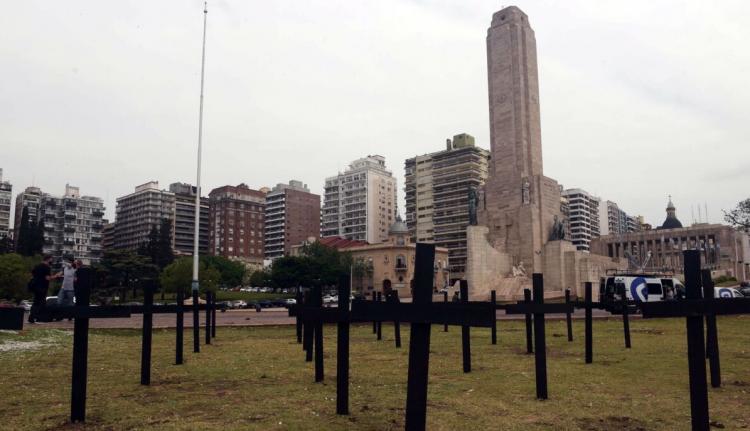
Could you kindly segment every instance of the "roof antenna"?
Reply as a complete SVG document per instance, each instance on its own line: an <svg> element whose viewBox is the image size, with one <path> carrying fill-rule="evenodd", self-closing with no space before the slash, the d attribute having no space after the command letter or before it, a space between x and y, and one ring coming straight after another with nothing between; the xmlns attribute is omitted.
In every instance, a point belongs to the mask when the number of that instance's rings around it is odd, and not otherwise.
<svg viewBox="0 0 750 431"><path fill-rule="evenodd" d="M708 214L707 202L704 202L705 214L706 219L706 223L709 223Z"/></svg>

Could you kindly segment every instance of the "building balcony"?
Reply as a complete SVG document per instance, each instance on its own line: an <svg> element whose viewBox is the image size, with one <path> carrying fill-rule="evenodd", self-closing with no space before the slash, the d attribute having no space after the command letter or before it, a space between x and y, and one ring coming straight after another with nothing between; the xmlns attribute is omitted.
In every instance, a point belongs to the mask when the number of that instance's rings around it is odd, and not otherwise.
<svg viewBox="0 0 750 431"><path fill-rule="evenodd" d="M406 264L396 264L394 268L397 274L398 273L403 273L407 272L407 268L408 269Z"/></svg>

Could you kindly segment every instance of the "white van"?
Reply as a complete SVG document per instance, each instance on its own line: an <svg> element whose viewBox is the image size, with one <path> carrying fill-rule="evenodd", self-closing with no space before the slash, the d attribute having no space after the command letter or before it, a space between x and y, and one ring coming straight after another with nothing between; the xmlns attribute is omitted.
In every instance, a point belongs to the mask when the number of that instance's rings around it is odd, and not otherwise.
<svg viewBox="0 0 750 431"><path fill-rule="evenodd" d="M673 277L664 276L657 274L646 274L628 273L626 274L618 274L602 277L600 283L600 301L622 301L624 292L626 300L638 302L649 302L684 298L685 289L681 281Z"/></svg>
<svg viewBox="0 0 750 431"><path fill-rule="evenodd" d="M739 290L735 288L723 287L714 287L714 298L741 298L745 297Z"/></svg>

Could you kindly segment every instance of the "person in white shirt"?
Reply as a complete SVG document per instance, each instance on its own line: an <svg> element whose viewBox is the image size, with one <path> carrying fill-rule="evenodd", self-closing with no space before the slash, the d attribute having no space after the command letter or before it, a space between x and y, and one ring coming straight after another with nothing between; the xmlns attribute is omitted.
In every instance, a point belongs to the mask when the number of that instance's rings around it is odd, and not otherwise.
<svg viewBox="0 0 750 431"><path fill-rule="evenodd" d="M63 272L62 270L63 277L62 286L58 295L58 305L65 306L74 306L74 288L75 276L79 261L74 261L71 257L71 259L63 263Z"/></svg>

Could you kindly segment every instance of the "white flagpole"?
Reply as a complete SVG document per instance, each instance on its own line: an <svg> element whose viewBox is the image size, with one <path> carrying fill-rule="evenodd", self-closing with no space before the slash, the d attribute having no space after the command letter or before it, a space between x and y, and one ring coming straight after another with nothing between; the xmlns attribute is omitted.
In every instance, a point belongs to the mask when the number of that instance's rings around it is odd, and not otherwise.
<svg viewBox="0 0 750 431"><path fill-rule="evenodd" d="M196 189L195 202L195 217L194 236L193 259L192 291L197 291L199 288L199 245L200 223L201 189L201 168L202 146L203 116L204 84L205 59L206 37L207 11L207 3L204 1L204 19L201 70L200 93L199 115L198 138L197 161Z"/></svg>

